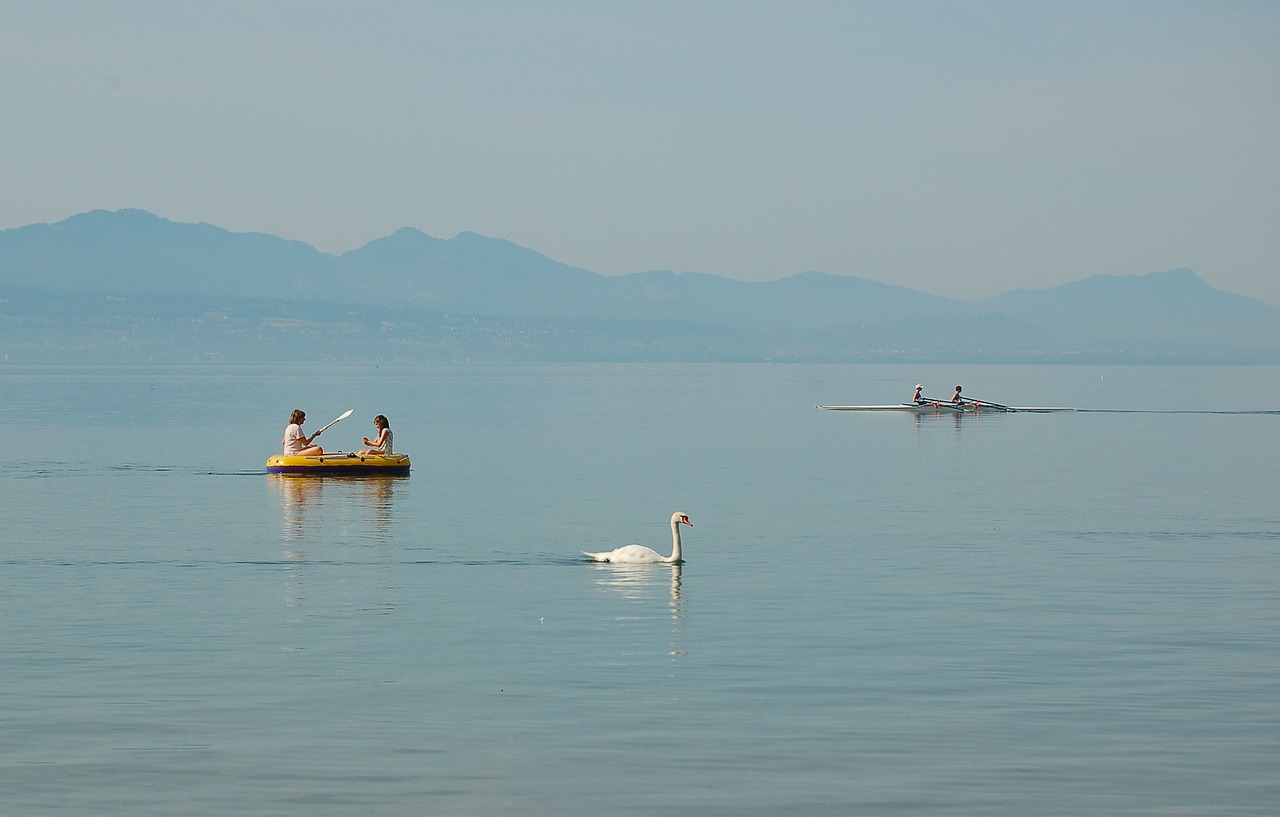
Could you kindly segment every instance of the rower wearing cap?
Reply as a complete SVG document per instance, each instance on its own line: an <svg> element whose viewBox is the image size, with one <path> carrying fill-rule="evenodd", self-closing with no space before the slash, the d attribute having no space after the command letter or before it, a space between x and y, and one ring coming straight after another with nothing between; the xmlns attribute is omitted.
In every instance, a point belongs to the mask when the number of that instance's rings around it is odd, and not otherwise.
<svg viewBox="0 0 1280 817"><path fill-rule="evenodd" d="M955 392L950 400L954 404L963 404L964 400L961 393L962 391L962 386L958 384L955 388Z"/></svg>
<svg viewBox="0 0 1280 817"><path fill-rule="evenodd" d="M914 404L919 405L927 404L927 402L922 395L922 385L917 383L912 400Z"/></svg>

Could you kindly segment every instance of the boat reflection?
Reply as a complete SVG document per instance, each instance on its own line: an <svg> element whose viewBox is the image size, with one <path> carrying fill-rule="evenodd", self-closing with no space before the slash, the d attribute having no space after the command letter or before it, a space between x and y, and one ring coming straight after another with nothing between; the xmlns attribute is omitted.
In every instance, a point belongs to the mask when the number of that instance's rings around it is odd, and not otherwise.
<svg viewBox="0 0 1280 817"><path fill-rule="evenodd" d="M308 475L270 474L269 478L277 492L282 513L281 536L287 541L304 541L321 532L328 518L341 518L345 525L354 516L359 526L379 541L385 540L393 524L395 484L408 476L325 477Z"/></svg>
<svg viewBox="0 0 1280 817"><path fill-rule="evenodd" d="M289 567L286 579L287 606L300 607L307 598L306 577L310 564L325 545L342 546L343 558L354 558L362 539L367 546L369 539L376 545L377 562L390 570L390 552L387 546L394 524L393 512L396 486L399 481L408 479L407 475L387 475L322 477L309 475L269 474L268 478L277 495L281 512L282 559ZM389 612L392 607L386 600L377 600L365 608L377 612ZM394 583L388 578L381 589L389 591Z"/></svg>
<svg viewBox="0 0 1280 817"><path fill-rule="evenodd" d="M292 478L286 475L270 475L279 496L282 513L282 537L287 540L297 541L306 539L309 532L316 527L314 519L307 511L318 505L322 489L322 480Z"/></svg>
<svg viewBox="0 0 1280 817"><path fill-rule="evenodd" d="M916 413L912 415L916 429L931 428L936 428L945 424L949 424L956 428L969 424L980 422L990 413L984 412L928 412L924 413Z"/></svg>
<svg viewBox="0 0 1280 817"><path fill-rule="evenodd" d="M363 490L365 505L370 510L369 526L376 540L384 542L392 526L392 509L396 482L408 477L380 476L363 478L357 481Z"/></svg>

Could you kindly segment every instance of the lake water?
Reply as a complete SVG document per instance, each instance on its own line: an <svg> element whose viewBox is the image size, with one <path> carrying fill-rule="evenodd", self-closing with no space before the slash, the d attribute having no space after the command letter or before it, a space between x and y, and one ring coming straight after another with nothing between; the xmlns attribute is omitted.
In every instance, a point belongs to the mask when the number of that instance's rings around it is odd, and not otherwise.
<svg viewBox="0 0 1280 817"><path fill-rule="evenodd" d="M1269 368L954 366L369 366L357 367L0 367L0 427L12 465L0 477L0 815L1274 815L1280 808L1280 414L1234 412L1280 409L1280 370ZM304 479L267 476L263 468L295 406L307 410L309 432L353 406L357 413L319 438L330 448L354 448L384 412L415 471L401 479ZM967 393L1013 405L1071 405L1100 412L933 417L815 411L815 404L900 402L918 381L943 397L960 381ZM685 565L624 568L588 563L577 554L633 542L670 548L668 517L685 510Z"/></svg>

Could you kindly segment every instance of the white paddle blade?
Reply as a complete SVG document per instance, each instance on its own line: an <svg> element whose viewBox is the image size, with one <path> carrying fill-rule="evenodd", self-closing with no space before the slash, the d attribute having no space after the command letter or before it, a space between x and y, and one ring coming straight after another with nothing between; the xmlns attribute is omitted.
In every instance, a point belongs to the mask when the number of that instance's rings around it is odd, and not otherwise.
<svg viewBox="0 0 1280 817"><path fill-rule="evenodd" d="M324 431L338 422L347 418L353 414L354 409L349 409L334 420L320 429L312 436L313 438L320 435Z"/></svg>

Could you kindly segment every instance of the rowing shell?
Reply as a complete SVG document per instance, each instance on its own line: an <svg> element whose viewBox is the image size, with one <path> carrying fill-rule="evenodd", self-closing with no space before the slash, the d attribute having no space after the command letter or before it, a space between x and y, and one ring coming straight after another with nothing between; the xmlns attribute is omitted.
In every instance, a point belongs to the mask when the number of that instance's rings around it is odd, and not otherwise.
<svg viewBox="0 0 1280 817"><path fill-rule="evenodd" d="M916 404L833 406L819 405L818 409L832 411L884 412L888 411L920 414L943 413L957 414L1022 412L1035 413L1074 412L1078 409L1066 407L1009 407L978 403L954 404L950 403L937 402L933 403Z"/></svg>

